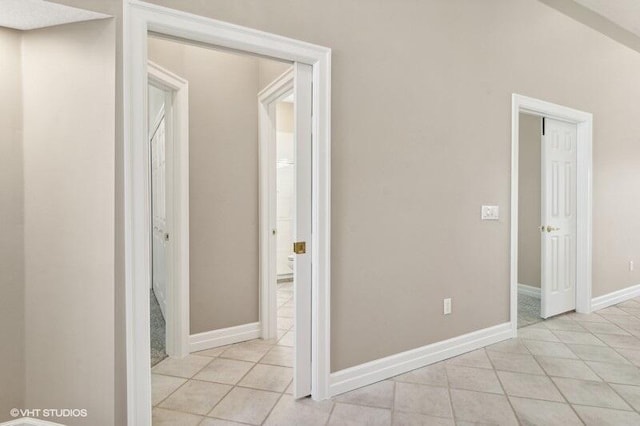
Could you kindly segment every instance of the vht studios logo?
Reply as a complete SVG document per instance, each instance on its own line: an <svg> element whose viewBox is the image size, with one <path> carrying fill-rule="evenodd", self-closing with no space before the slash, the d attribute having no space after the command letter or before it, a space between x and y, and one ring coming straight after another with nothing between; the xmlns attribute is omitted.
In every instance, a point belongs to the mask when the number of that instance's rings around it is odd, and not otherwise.
<svg viewBox="0 0 640 426"><path fill-rule="evenodd" d="M53 418L67 418L88 417L87 409L54 408L48 408L42 409L38 408L28 409L22 409L14 408L10 410L10 415L13 417L30 417Z"/></svg>

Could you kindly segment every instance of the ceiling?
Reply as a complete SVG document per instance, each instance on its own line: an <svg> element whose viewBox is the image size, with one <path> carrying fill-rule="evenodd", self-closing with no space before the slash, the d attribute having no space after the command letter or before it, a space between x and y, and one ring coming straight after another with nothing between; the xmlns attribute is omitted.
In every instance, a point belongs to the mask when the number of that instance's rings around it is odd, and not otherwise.
<svg viewBox="0 0 640 426"><path fill-rule="evenodd" d="M107 18L110 16L99 13L41 0L0 0L0 26L21 30L29 30L46 27L76 22Z"/></svg>
<svg viewBox="0 0 640 426"><path fill-rule="evenodd" d="M603 16L614 23L640 37L640 0L573 0L577 3Z"/></svg>

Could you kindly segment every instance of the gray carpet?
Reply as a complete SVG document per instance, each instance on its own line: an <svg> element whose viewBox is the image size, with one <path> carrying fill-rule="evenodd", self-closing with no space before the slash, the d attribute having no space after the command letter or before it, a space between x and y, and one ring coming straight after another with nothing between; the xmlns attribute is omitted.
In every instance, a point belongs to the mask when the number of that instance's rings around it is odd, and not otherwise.
<svg viewBox="0 0 640 426"><path fill-rule="evenodd" d="M541 303L540 299L528 295L518 294L518 328L524 327L530 325L543 321L543 320L540 316Z"/></svg>
<svg viewBox="0 0 640 426"><path fill-rule="evenodd" d="M151 345L150 350L151 368L167 357L165 346L165 338L166 330L165 320L154 292L151 289L150 294L150 339Z"/></svg>

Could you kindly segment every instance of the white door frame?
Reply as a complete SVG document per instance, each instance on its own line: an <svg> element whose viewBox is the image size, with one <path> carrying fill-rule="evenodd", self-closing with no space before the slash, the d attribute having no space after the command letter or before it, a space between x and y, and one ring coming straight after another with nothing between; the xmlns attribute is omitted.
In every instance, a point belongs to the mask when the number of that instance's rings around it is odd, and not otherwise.
<svg viewBox="0 0 640 426"><path fill-rule="evenodd" d="M510 291L511 295L510 318L513 337L517 336L518 282L518 207L519 155L519 113L525 113L575 123L577 127L577 242L576 273L576 311L582 313L591 313L592 275L592 136L593 114L514 93L512 98L511 202L510 221L511 225L510 252Z"/></svg>
<svg viewBox="0 0 640 426"><path fill-rule="evenodd" d="M285 98L294 88L294 73L293 68L284 73L272 82L258 94L259 124L260 209L260 316L262 339L274 339L277 334L277 279L276 238L273 232L276 228L276 177L275 173L276 149L275 109L277 102Z"/></svg>
<svg viewBox="0 0 640 426"><path fill-rule="evenodd" d="M123 31L124 162L125 274L127 377L127 399L128 421L131 425L146 426L151 424L151 386L149 362L149 270L150 248L148 164L148 127L146 123L147 61L147 39L149 31L165 35L249 53L310 65L313 69L313 106L312 129L313 139L312 156L312 265L312 397L317 400L327 399L330 365L330 126L330 72L331 50L327 48L135 0L124 0Z"/></svg>
<svg viewBox="0 0 640 426"><path fill-rule="evenodd" d="M166 152L170 157L167 180L171 187L172 218L168 225L170 245L167 267L168 267L166 297L166 351L169 356L182 358L188 355L190 326L189 309L189 135L188 112L188 82L182 78L152 62L147 60L147 70L149 83L167 92L164 110L168 126L167 139L171 139L172 152Z"/></svg>

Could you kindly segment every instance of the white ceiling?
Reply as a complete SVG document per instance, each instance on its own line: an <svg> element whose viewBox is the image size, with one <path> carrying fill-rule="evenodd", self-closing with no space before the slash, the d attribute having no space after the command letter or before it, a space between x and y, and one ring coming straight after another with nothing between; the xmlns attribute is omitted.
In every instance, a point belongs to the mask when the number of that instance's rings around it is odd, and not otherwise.
<svg viewBox="0 0 640 426"><path fill-rule="evenodd" d="M577 3L592 10L625 29L640 37L640 0L573 0Z"/></svg>
<svg viewBox="0 0 640 426"><path fill-rule="evenodd" d="M21 30L28 30L58 25L76 22L107 18L110 16L99 13L85 10L41 0L0 0L0 26Z"/></svg>

